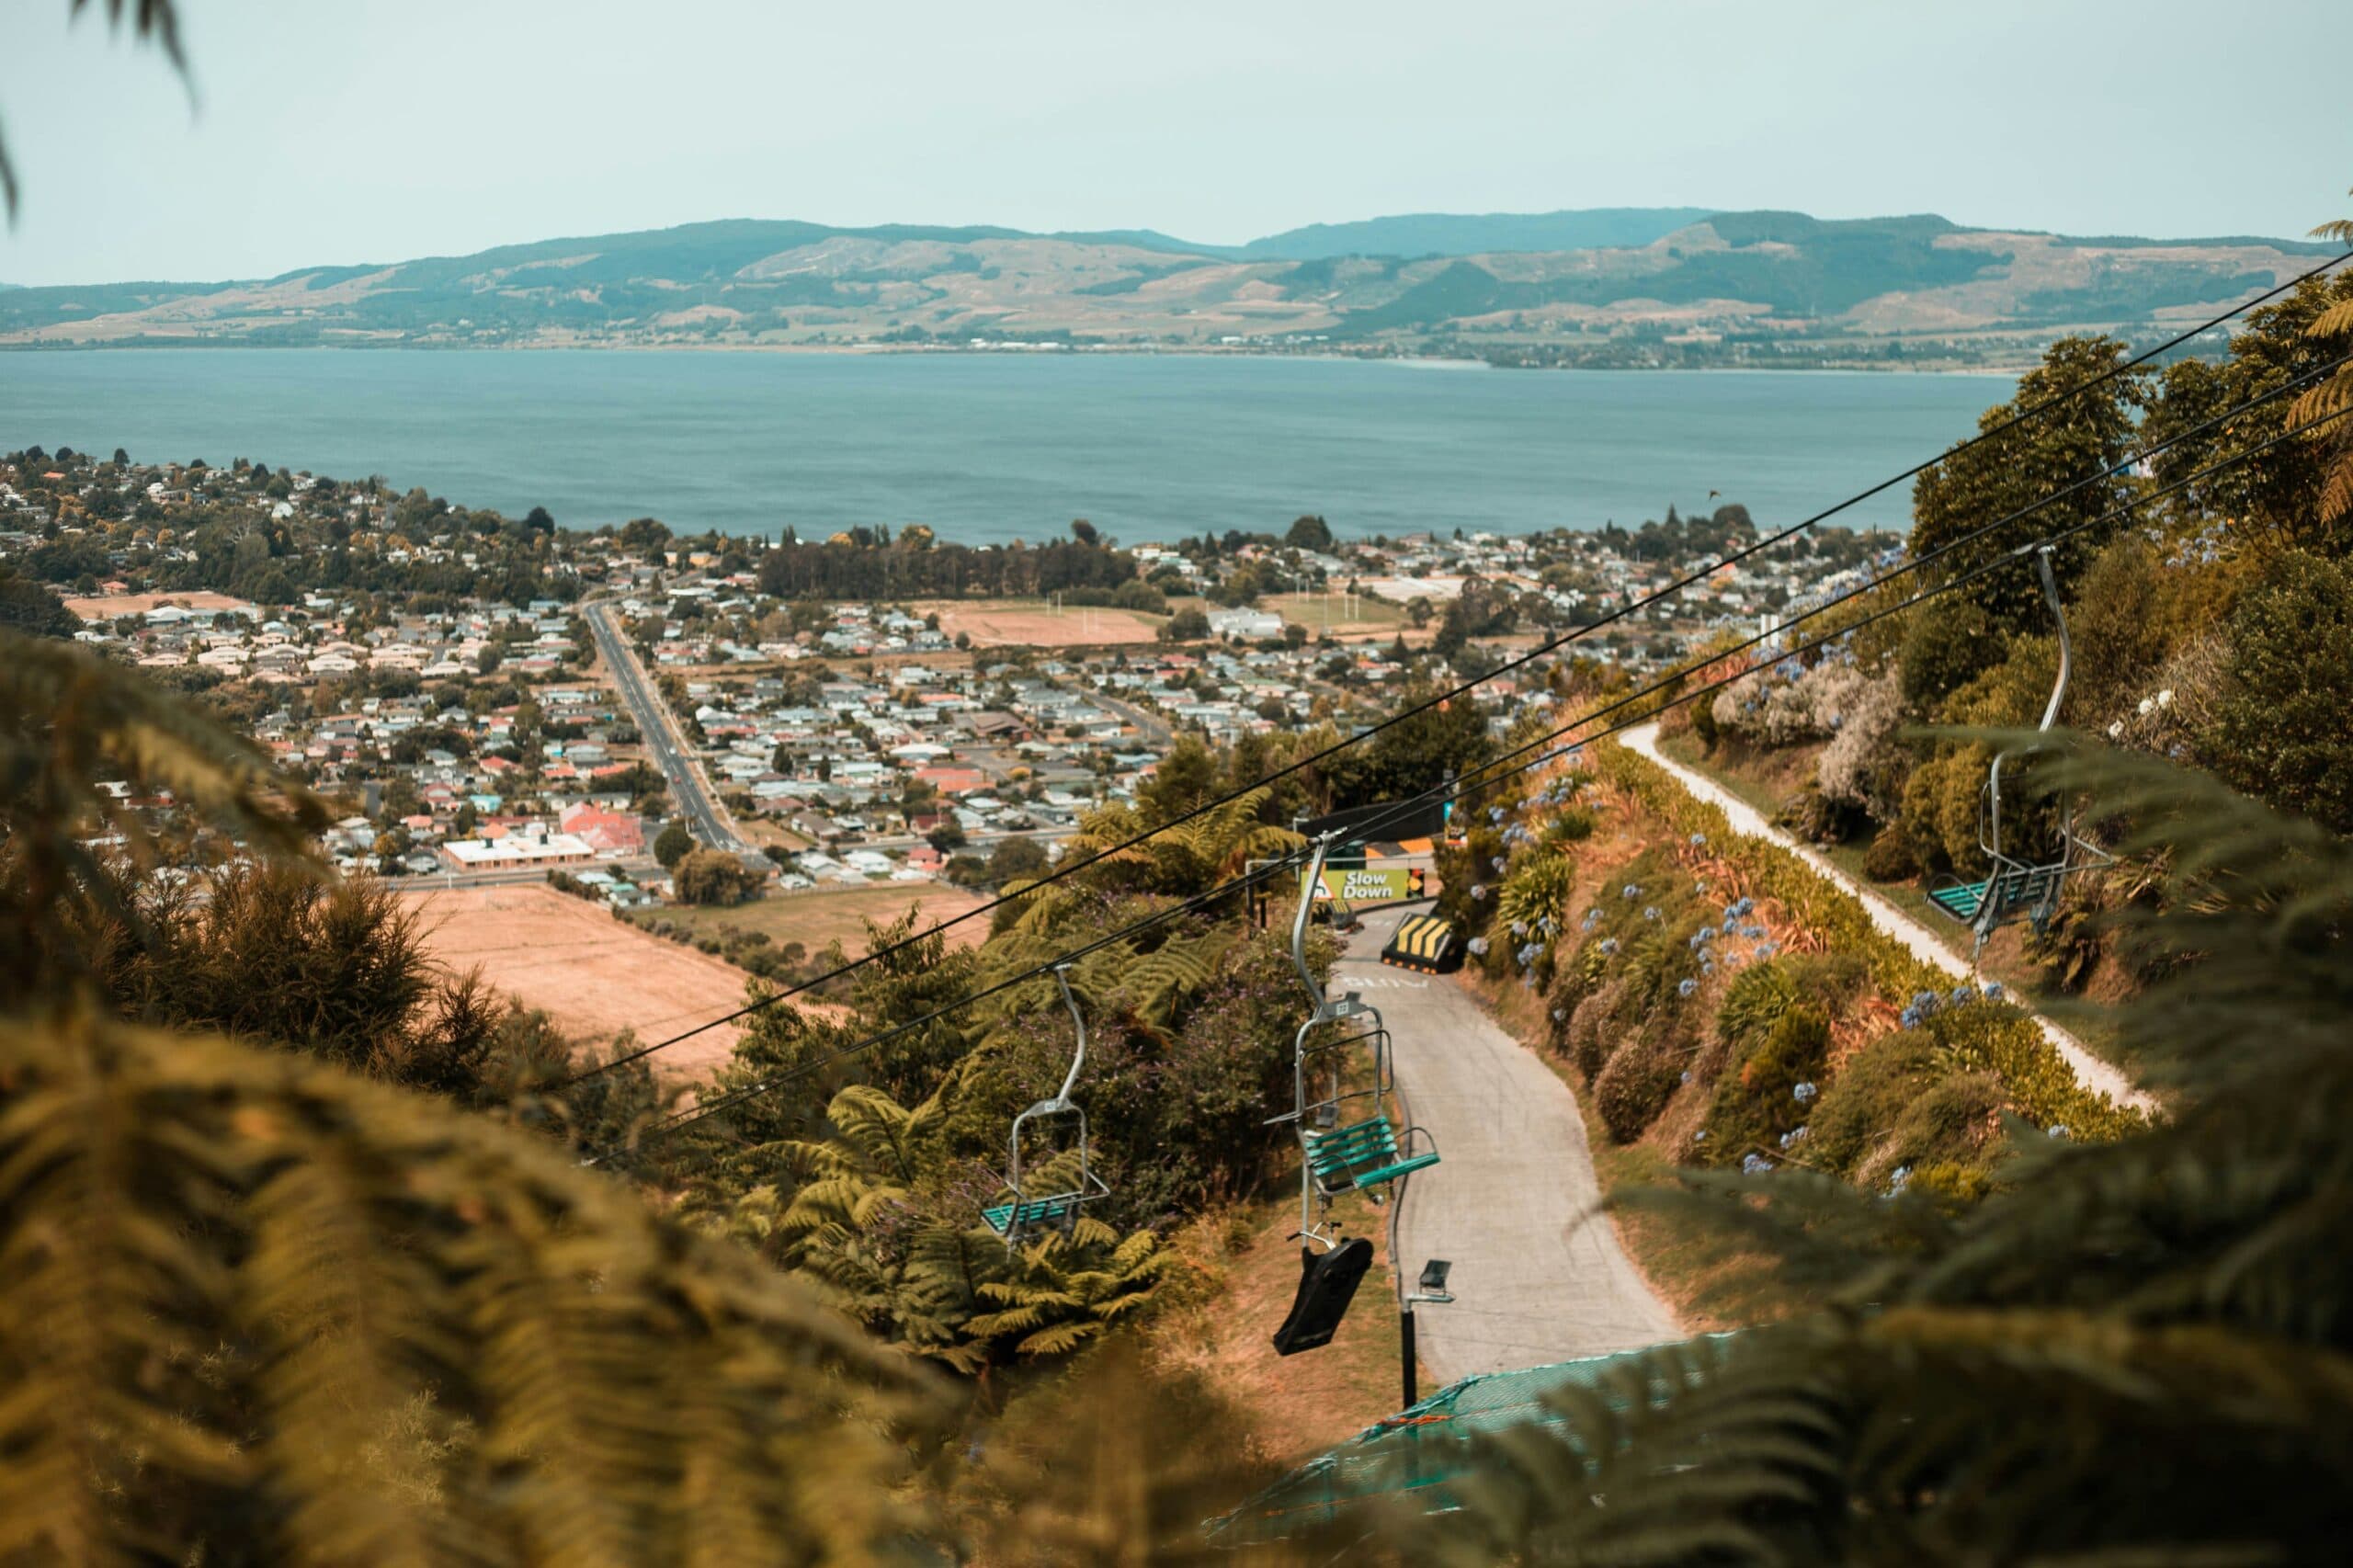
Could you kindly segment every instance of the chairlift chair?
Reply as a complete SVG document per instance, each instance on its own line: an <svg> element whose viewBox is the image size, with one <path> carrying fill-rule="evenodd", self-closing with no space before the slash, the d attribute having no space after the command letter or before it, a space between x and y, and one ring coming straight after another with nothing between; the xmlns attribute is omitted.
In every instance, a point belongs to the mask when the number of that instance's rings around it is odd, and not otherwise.
<svg viewBox="0 0 2353 1568"><path fill-rule="evenodd" d="M1322 1217L1335 1199L1362 1191L1377 1202L1389 1184L1438 1162L1439 1156L1426 1129L1396 1129L1382 1107L1394 1089L1392 1040L1378 1009L1352 991L1332 999L1317 983L1305 957L1305 943L1332 835L1318 837L1302 885L1290 943L1295 968L1312 1001L1311 1013L1294 1038L1294 1108L1270 1122L1293 1122L1302 1147L1302 1238L1328 1248L1337 1244L1324 1233ZM1367 1079L1351 1087L1348 1068L1369 1051ZM1324 1025L1345 1025L1347 1033L1319 1041L1312 1037Z"/></svg>
<svg viewBox="0 0 2353 1568"><path fill-rule="evenodd" d="M1013 1250L1028 1235L1041 1230L1071 1231L1083 1206L1109 1195L1109 1188L1089 1166L1087 1126L1085 1111L1071 1097L1086 1060L1086 1034L1083 1015L1068 982L1069 963L1055 966L1053 974L1075 1026L1076 1050L1060 1089L1053 1097L1035 1102L1015 1118L1010 1133L1008 1176L999 1195L1002 1200L983 1208L982 1221ZM1033 1161L1029 1186L1024 1184L1023 1144L1025 1129L1035 1138L1040 1122L1066 1118L1075 1120L1074 1168L1058 1157L1040 1169ZM1056 1174L1065 1168L1074 1174L1056 1179Z"/></svg>
<svg viewBox="0 0 2353 1568"><path fill-rule="evenodd" d="M2056 911L2068 875L2112 863L2111 856L2076 833L2074 801L2063 801L2054 840L2040 846L2020 846L2014 832L2006 845L2002 818L2002 778L2016 748L2006 748L1995 756L1980 795L1979 840L1990 867L1986 878L1972 882L1950 877L1928 891L1930 902L1944 914L1972 927L1978 951L1997 926L2023 916L2040 932ZM2055 723L2071 677L2072 653L2068 627L2052 565L2052 545L2032 546L2043 594L2056 624L2060 658L2057 678L2037 732L2048 733Z"/></svg>

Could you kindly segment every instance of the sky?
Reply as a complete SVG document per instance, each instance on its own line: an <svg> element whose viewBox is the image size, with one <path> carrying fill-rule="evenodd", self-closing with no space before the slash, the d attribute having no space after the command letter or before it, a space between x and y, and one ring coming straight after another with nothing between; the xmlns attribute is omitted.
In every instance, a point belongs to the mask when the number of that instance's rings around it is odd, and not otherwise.
<svg viewBox="0 0 2353 1568"><path fill-rule="evenodd" d="M1233 243L1302 224L1412 211L1536 211L1598 206L1775 207L1840 218L1930 210L1963 223L2090 233L2296 235L2353 208L2353 116L2345 112L2340 62L2353 53L2353 5L2341 0L1548 0L1542 4L1188 0L1181 6L930 0L818 6L758 0L180 0L191 76L184 85L156 51L108 34L102 4L69 25L67 0L0 0L0 119L22 184L22 210L0 237L0 282L233 278L728 217L1006 225L1036 230L1151 227L1205 243Z"/></svg>

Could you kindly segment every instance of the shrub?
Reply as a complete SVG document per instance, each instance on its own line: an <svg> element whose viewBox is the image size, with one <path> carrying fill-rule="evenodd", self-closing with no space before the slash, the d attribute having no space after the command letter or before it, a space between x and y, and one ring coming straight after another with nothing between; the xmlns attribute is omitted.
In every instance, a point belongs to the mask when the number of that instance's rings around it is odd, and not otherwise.
<svg viewBox="0 0 2353 1568"><path fill-rule="evenodd" d="M1709 1135L1703 1153L1710 1163L1735 1163L1753 1151L1772 1156L1785 1135L1808 1123L1825 1068L1829 1039L1827 1017L1810 1006L1792 1004L1780 1012L1752 1049L1730 1062L1716 1084L1706 1118Z"/></svg>
<svg viewBox="0 0 2353 1568"><path fill-rule="evenodd" d="M1927 1085L1904 1107L1881 1142L1855 1169L1858 1180L1874 1188L1890 1185L1896 1170L1908 1167L1915 1178L1933 1166L1950 1167L1941 1178L1947 1192L1957 1197L1972 1178L1983 1180L1997 1145L1993 1134L2006 1097L2001 1081L1989 1072L1941 1075ZM1958 1169L1972 1171L1972 1178L1959 1177Z"/></svg>
<svg viewBox="0 0 2353 1568"><path fill-rule="evenodd" d="M1628 993L1624 982L1610 982L1584 998L1573 1010L1567 1025L1567 1042L1571 1062L1585 1082L1591 1085L1612 1052Z"/></svg>
<svg viewBox="0 0 2353 1568"><path fill-rule="evenodd" d="M1857 810L1880 822L1893 821L1901 804L1904 779L1911 770L1914 753L1898 738L1904 720L1904 698L1899 679L1892 671L1861 686L1849 699L1830 742L1816 762L1815 781L1824 800L1837 806Z"/></svg>
<svg viewBox="0 0 2353 1568"><path fill-rule="evenodd" d="M1877 1149L1914 1099L1938 1080L1941 1068L1935 1041L1924 1031L1906 1030L1876 1039L1850 1059L1824 1090L1809 1123L1806 1157L1809 1163L1837 1175L1851 1176Z"/></svg>
<svg viewBox="0 0 2353 1568"><path fill-rule="evenodd" d="M1909 834L1901 826L1892 824L1883 827L1875 835L1863 858L1862 869L1865 876L1876 882L1893 882L1908 881L1919 874L1920 869Z"/></svg>
<svg viewBox="0 0 2353 1568"><path fill-rule="evenodd" d="M1651 1026L1635 1034L1612 1053L1593 1084L1596 1107L1614 1142L1624 1144L1635 1141L1664 1108L1677 1088L1690 1051L1672 1031Z"/></svg>

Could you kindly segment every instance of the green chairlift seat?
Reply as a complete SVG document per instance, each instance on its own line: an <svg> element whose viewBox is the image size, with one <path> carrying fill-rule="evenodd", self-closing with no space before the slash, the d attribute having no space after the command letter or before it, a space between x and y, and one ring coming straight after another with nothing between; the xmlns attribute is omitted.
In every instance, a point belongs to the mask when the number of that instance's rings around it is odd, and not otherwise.
<svg viewBox="0 0 2353 1568"><path fill-rule="evenodd" d="M2019 855L2015 829L2006 837L2003 824L2003 772L2013 753L2007 748L1993 756L1980 797L1978 833L1981 847L1992 869L1987 879L1927 889L1927 897L1938 911L1972 927L1978 951L1997 926L2023 915L2040 930L2056 908L2068 875L2109 863L2111 857L2076 834L2073 803L2064 806L2049 845L2040 845L2031 858ZM2058 671L2037 733L2048 733L2056 722L2070 681L2072 656L2068 627L2051 562L2052 547L2042 544L2019 552L2034 554L2044 597L2054 619L2059 647Z"/></svg>
<svg viewBox="0 0 2353 1568"><path fill-rule="evenodd" d="M989 1229L1000 1236L1040 1226L1060 1225L1074 1218L1084 1199L1082 1194L1066 1193L1050 1197L990 1206L982 1210L983 1221Z"/></svg>
<svg viewBox="0 0 2353 1568"><path fill-rule="evenodd" d="M1306 1156L1319 1190L1328 1197L1373 1188L1439 1162L1439 1154L1434 1150L1416 1154L1404 1153L1387 1116L1376 1115L1370 1119L1328 1132L1307 1134Z"/></svg>
<svg viewBox="0 0 2353 1568"><path fill-rule="evenodd" d="M1974 920L1984 902L1987 881L1967 882L1930 890L1928 896L1936 905L1957 919L1966 922Z"/></svg>

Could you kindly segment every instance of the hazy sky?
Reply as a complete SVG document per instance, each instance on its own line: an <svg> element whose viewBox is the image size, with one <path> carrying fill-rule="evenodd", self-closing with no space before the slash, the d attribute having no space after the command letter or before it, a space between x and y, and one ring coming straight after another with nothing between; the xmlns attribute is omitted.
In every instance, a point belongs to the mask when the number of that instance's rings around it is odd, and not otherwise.
<svg viewBox="0 0 2353 1568"><path fill-rule="evenodd" d="M194 103L157 54L108 37L100 14L67 26L67 0L0 0L0 115L23 182L23 211L0 240L0 279L24 283L262 276L310 264L389 261L513 242L737 216L1076 228L1147 227L1227 243L1301 224L1413 210L1533 210L1610 205L1774 206L1836 217L1932 210L1960 222L2089 233L2295 234L2353 206L2353 125L2341 84L2353 42L2353 0L1755 0L1248 4L905 0L823 6L741 0L183 0Z"/></svg>

